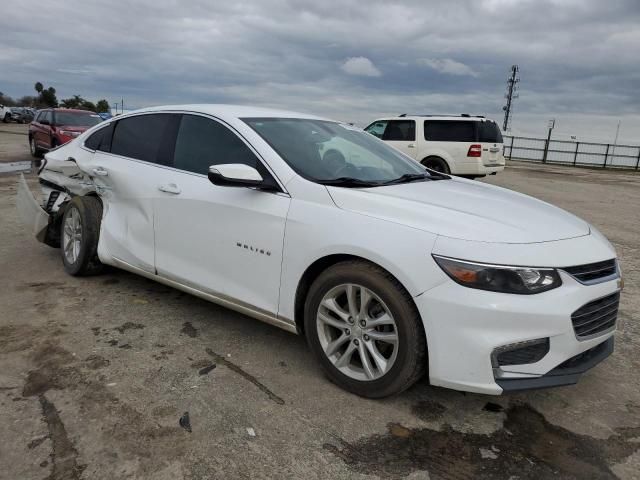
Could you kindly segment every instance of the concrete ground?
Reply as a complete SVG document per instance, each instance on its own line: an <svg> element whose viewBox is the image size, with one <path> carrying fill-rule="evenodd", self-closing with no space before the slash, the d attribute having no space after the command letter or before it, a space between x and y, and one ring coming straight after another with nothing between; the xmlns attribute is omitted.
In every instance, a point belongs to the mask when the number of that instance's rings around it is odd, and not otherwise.
<svg viewBox="0 0 640 480"><path fill-rule="evenodd" d="M486 181L545 199L579 215L596 225L616 245L626 277L615 353L574 386L498 397L462 393L421 384L394 398L376 401L358 398L329 383L307 349L304 339L145 279L117 270L91 278L72 278L63 272L59 252L36 242L22 228L15 213L15 174L0 175L0 419L0 479L155 479L274 478L505 478L640 478L640 176L636 174L514 164ZM0 146L27 148L20 136L0 133Z"/></svg>

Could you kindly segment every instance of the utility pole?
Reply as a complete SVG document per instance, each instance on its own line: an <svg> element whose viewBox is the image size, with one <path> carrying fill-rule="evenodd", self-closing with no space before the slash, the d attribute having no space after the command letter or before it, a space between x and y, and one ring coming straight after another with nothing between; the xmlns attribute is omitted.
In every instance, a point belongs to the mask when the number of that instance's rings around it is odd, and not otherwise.
<svg viewBox="0 0 640 480"><path fill-rule="evenodd" d="M513 100L517 99L519 95L517 94L518 84L520 82L519 73L519 69L518 65L512 65L511 70L511 74L507 81L507 88L506 92L505 97L507 101L505 106L503 106L503 111L505 112L503 126L503 131L508 131L510 128L510 124Z"/></svg>

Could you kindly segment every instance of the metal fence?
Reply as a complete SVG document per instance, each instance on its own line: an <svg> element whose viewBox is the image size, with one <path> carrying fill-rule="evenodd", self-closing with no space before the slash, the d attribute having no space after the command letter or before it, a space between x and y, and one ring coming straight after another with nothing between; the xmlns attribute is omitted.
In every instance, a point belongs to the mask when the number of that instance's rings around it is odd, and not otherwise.
<svg viewBox="0 0 640 480"><path fill-rule="evenodd" d="M546 163L607 168L619 168L640 170L640 145L619 145L561 140L549 140L541 138L504 135L504 156L509 159Z"/></svg>

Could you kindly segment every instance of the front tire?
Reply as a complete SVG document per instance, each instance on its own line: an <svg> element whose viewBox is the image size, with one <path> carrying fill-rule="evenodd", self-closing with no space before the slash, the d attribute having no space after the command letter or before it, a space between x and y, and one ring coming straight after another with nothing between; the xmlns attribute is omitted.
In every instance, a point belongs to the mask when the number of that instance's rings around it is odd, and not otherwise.
<svg viewBox="0 0 640 480"><path fill-rule="evenodd" d="M30 151L31 155L35 158L40 158L42 154L42 152L37 146L36 141L34 137L29 137L29 143Z"/></svg>
<svg viewBox="0 0 640 480"><path fill-rule="evenodd" d="M387 272L376 266L363 261L346 261L332 266L320 275L311 286L305 304L305 332L311 349L332 381L344 389L361 396L371 398L380 398L396 394L410 387L423 375L427 367L427 355L426 340L420 316L410 296L397 280Z"/></svg>
<svg viewBox="0 0 640 480"><path fill-rule="evenodd" d="M76 196L67 204L61 223L61 254L65 271L73 276L83 276L99 274L102 270L104 265L98 259L97 251L102 211L102 206L98 198L89 196L81 197Z"/></svg>

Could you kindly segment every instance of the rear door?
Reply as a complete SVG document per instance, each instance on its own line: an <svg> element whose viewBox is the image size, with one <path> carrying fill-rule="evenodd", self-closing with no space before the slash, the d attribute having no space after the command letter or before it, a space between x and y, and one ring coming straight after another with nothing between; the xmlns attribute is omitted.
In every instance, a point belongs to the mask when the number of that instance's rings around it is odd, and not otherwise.
<svg viewBox="0 0 640 480"><path fill-rule="evenodd" d="M388 120L382 139L390 145L414 159L416 159L417 154L416 143L416 135L415 120Z"/></svg>
<svg viewBox="0 0 640 480"><path fill-rule="evenodd" d="M101 233L98 252L101 258L115 259L151 273L155 273L154 242L154 224L153 201L167 165L169 165L177 126L176 115L158 113L137 115L112 122L89 137L85 143L85 148L96 148L94 154L82 159L80 167L91 176L103 201L104 208Z"/></svg>
<svg viewBox="0 0 640 480"><path fill-rule="evenodd" d="M466 163L477 163L477 158L467 157L470 146L477 143L476 129L475 127L476 121L466 120L425 120L424 125L424 137L427 142L430 150L441 150L447 153L458 166L462 166ZM455 173L457 169L451 165L451 171Z"/></svg>
<svg viewBox="0 0 640 480"><path fill-rule="evenodd" d="M269 192L251 188L216 186L207 179L208 166L219 164L238 163L250 165L258 170L264 178L272 175L250 146L226 124L205 116L183 114L175 146L173 169L166 169L157 185L158 190L155 202L155 223L156 265L158 274L222 298L228 298L270 313L277 313L285 223L291 197L281 192Z"/></svg>

